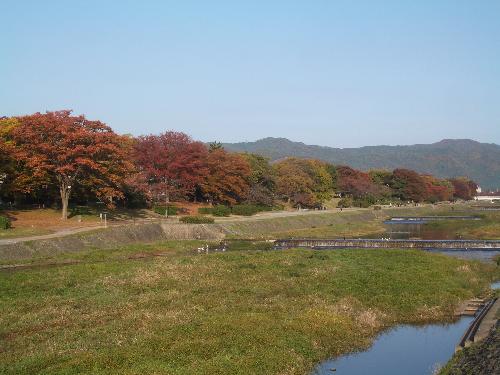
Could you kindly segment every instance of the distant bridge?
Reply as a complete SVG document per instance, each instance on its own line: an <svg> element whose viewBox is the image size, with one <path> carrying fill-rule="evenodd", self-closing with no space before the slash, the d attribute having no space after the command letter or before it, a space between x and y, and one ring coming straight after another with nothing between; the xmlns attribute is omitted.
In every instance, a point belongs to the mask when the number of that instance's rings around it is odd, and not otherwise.
<svg viewBox="0 0 500 375"><path fill-rule="evenodd" d="M500 250L500 240L416 240L394 239L281 239L275 241L274 246L276 249L299 248L325 249L346 248L403 248L426 249L440 249L463 250Z"/></svg>

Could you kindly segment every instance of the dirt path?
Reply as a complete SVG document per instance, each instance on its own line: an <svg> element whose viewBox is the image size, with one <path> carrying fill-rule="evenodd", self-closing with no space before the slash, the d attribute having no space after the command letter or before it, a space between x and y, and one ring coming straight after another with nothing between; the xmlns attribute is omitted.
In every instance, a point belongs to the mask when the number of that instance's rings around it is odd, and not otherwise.
<svg viewBox="0 0 500 375"><path fill-rule="evenodd" d="M89 226L85 227L75 228L62 229L49 234L24 237L20 237L4 239L0 239L0 245L11 244L22 242L37 240L41 240L55 238L88 231L104 228L101 224L96 226Z"/></svg>

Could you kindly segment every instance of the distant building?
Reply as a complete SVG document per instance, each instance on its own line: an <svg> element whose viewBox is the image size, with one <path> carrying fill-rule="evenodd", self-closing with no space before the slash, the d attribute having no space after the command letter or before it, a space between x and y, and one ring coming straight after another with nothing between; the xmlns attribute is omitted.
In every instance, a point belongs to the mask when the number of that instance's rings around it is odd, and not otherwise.
<svg viewBox="0 0 500 375"><path fill-rule="evenodd" d="M492 202L497 200L500 201L500 193L498 190L495 192L485 192L483 193L481 188L479 185L477 189L476 188L477 195L475 196L475 200L480 201L488 201Z"/></svg>

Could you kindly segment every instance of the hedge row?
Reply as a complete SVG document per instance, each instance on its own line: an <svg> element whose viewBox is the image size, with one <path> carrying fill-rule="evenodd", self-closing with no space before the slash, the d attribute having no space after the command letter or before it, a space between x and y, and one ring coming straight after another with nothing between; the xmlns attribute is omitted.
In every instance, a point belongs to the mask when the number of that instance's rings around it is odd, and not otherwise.
<svg viewBox="0 0 500 375"><path fill-rule="evenodd" d="M156 206L152 208L154 212L163 216L165 216L165 214L166 208L163 206ZM178 209L176 206L168 206L168 215L171 216L177 215Z"/></svg>
<svg viewBox="0 0 500 375"><path fill-rule="evenodd" d="M203 216L185 216L180 218L180 222L191 224L209 224L214 223L214 219L209 217Z"/></svg>
<svg viewBox="0 0 500 375"><path fill-rule="evenodd" d="M231 208L228 207L223 205L217 205L213 207L207 207L199 208L198 211L199 214L211 214L214 216L221 217L225 217L230 216L231 212Z"/></svg>
<svg viewBox="0 0 500 375"><path fill-rule="evenodd" d="M213 216L224 217L230 216L231 214L245 216L251 216L257 213L267 211L272 211L274 207L259 205L245 204L241 204L230 207L222 205L218 205L213 207L207 207L199 208L198 211L199 214L212 214Z"/></svg>

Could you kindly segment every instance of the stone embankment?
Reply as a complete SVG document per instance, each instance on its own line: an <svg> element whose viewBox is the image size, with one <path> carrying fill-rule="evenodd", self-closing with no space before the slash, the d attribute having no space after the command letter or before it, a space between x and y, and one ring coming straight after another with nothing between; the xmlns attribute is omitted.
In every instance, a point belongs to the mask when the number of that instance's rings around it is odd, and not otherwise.
<svg viewBox="0 0 500 375"><path fill-rule="evenodd" d="M64 252L77 252L87 249L98 248L102 249L136 243L144 243L165 240L221 240L225 234L219 225L194 225L175 223L155 223L153 224L127 225L112 227L47 239L4 244L0 246L0 260L6 260L55 255Z"/></svg>

